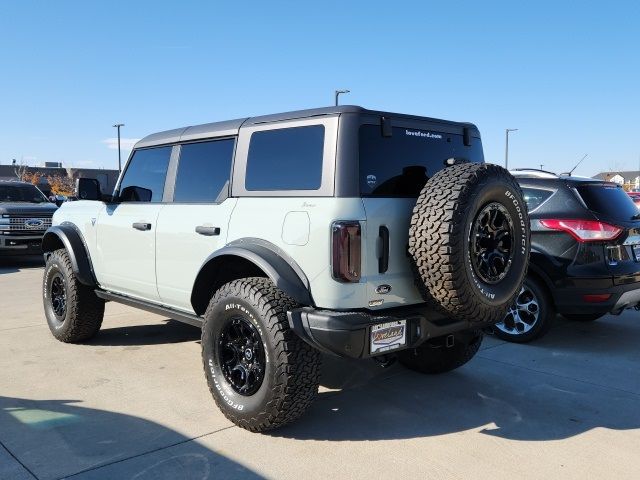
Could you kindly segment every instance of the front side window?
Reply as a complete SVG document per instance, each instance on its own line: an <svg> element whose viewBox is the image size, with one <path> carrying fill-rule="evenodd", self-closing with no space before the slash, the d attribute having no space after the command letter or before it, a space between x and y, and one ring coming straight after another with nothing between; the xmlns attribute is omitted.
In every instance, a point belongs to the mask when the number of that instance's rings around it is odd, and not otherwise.
<svg viewBox="0 0 640 480"><path fill-rule="evenodd" d="M391 137L383 136L379 125L361 125L359 133L359 158L360 194L366 197L417 197L428 179L445 167L448 159L471 162L484 162L481 142L479 138L471 138L471 146L464 146L463 135L401 127L393 127Z"/></svg>
<svg viewBox="0 0 640 480"><path fill-rule="evenodd" d="M217 203L223 200L228 194L231 165L235 143L234 139L225 139L223 140L211 141L182 145L178 167L174 195L174 203Z"/></svg>
<svg viewBox="0 0 640 480"><path fill-rule="evenodd" d="M165 181L172 148L171 146L137 150L130 161L124 174L120 187L119 200L123 202L150 202L154 203L161 202L163 197Z"/></svg>
<svg viewBox="0 0 640 480"><path fill-rule="evenodd" d="M247 163L245 189L252 191L299 190L316 190L320 188L322 177L322 166L324 147L324 126L320 125L277 129L255 132L251 136Z"/></svg>

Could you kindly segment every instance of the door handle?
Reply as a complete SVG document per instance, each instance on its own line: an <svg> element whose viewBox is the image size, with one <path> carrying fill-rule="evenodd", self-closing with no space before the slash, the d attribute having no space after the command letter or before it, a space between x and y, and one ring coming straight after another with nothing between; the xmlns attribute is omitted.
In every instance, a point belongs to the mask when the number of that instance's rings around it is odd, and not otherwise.
<svg viewBox="0 0 640 480"><path fill-rule="evenodd" d="M132 226L133 228L138 230L145 231L151 230L151 223L140 222L136 222L132 224Z"/></svg>
<svg viewBox="0 0 640 480"><path fill-rule="evenodd" d="M218 227L202 226L196 226L195 231L199 234L206 236L216 236L220 234L220 228Z"/></svg>

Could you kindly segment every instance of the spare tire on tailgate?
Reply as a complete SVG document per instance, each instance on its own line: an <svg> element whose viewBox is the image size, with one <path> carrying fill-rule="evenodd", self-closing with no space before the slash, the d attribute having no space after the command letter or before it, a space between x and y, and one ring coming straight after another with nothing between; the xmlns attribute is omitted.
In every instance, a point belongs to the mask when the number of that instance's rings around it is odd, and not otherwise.
<svg viewBox="0 0 640 480"><path fill-rule="evenodd" d="M416 284L425 299L448 316L476 323L495 322L499 321L520 290L527 270L530 246L530 233L527 209L519 185L506 169L493 164L463 163L450 166L440 171L428 180L421 192L413 211L409 239L409 252L412 262Z"/></svg>

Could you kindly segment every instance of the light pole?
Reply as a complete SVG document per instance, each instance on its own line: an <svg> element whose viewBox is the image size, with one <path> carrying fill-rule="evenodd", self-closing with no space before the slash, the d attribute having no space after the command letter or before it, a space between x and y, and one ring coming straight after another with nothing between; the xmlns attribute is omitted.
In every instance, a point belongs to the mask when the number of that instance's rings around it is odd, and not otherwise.
<svg viewBox="0 0 640 480"><path fill-rule="evenodd" d="M335 90L335 106L338 106L339 99L339 95L342 94L350 93L350 90L344 89L342 90Z"/></svg>
<svg viewBox="0 0 640 480"><path fill-rule="evenodd" d="M505 168L508 169L508 165L509 145L509 133L512 132L519 130L517 129L512 129L506 128L508 129L505 129L506 140L505 145Z"/></svg>
<svg viewBox="0 0 640 480"><path fill-rule="evenodd" d="M116 124L112 126L117 129L118 149L118 166L119 174L121 171L121 147L120 132L120 128L125 125L123 124Z"/></svg>

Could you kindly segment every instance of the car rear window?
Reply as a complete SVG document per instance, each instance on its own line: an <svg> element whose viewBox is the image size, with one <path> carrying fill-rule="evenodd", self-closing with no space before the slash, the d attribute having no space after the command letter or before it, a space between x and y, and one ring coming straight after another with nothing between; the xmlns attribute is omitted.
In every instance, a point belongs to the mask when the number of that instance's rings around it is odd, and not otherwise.
<svg viewBox="0 0 640 480"><path fill-rule="evenodd" d="M383 137L380 125L361 125L359 133L359 174L360 192L363 197L417 197L427 180L444 167L446 160L452 158L476 163L484 161L481 141L477 138L471 138L471 146L464 146L462 135L394 126L391 137Z"/></svg>
<svg viewBox="0 0 640 480"><path fill-rule="evenodd" d="M638 214L638 209L634 203L621 186L615 185L597 184L578 185L576 189L588 208L597 213L612 219L617 219L627 221L631 219Z"/></svg>

